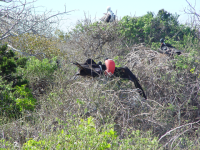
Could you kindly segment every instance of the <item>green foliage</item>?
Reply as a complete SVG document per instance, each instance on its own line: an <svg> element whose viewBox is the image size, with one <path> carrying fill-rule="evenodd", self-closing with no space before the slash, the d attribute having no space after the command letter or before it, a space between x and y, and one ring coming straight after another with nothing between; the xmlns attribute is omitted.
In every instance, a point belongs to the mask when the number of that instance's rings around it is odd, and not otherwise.
<svg viewBox="0 0 200 150"><path fill-rule="evenodd" d="M146 149L144 150L149 149L147 150L154 149L158 149L159 145L158 142L158 138L154 137L156 138L149 138L151 137L151 133L149 132L147 132L145 136L140 132L142 131L136 130L137 131L132 131L132 133L128 136L130 137L122 140L120 141L124 143L120 145L120 149Z"/></svg>
<svg viewBox="0 0 200 150"><path fill-rule="evenodd" d="M2 106L0 107L2 115L4 115L8 117L15 117L19 115L25 110L33 111L35 107L36 101L36 99L34 99L32 94L29 88L26 87L26 85L16 86L13 89L10 84L4 84L0 86L1 92L0 94L1 96L0 104ZM3 83L3 81L0 81L0 83Z"/></svg>
<svg viewBox="0 0 200 150"><path fill-rule="evenodd" d="M105 131L98 132L93 121L93 117L89 117L86 121L82 119L80 120L80 124L77 126L71 126L66 130L68 131L62 130L60 131L52 137L37 141L32 139L28 141L23 145L23 149L49 149L53 148L60 149L66 149L64 148L71 149L97 149L101 150L109 148L111 148L111 141L116 139L118 137L117 136L113 130L114 129L109 129Z"/></svg>
<svg viewBox="0 0 200 150"><path fill-rule="evenodd" d="M168 103L169 106L165 108L170 110L173 111L175 110L175 105Z"/></svg>
<svg viewBox="0 0 200 150"><path fill-rule="evenodd" d="M31 150L45 149L49 149L48 145L45 144L48 144L44 141L46 140L42 140L36 141L32 139L31 139L26 143L24 144L23 149L28 150L33 149Z"/></svg>
<svg viewBox="0 0 200 150"><path fill-rule="evenodd" d="M41 78L51 78L53 73L57 68L57 61L56 63L57 58L55 57L50 60L46 58L42 60L42 61L35 58L36 57L31 57L27 63L26 64L25 69L26 71L24 72L23 73L24 69L20 69L20 70L24 75L25 78L29 78L29 76L33 76Z"/></svg>
<svg viewBox="0 0 200 150"><path fill-rule="evenodd" d="M74 121L69 121L67 125L66 123L67 130L63 130L63 129L50 137L46 138L44 138L38 141L31 139L28 141L23 145L23 149L53 149L51 148L60 149L96 149L100 150L109 149L157 149L159 145L158 146L158 142L157 138L150 139L150 132L147 132L146 137L143 137L143 136L139 130L135 131L132 132L127 138L120 140L113 129L108 124L106 128L102 128L99 132L96 127L92 117L89 117L86 121L82 119L80 121L79 125L75 126L70 124Z"/></svg>
<svg viewBox="0 0 200 150"><path fill-rule="evenodd" d="M123 57L121 56L116 56L115 58L114 56L115 66L118 67L122 67L121 59L122 61Z"/></svg>
<svg viewBox="0 0 200 150"><path fill-rule="evenodd" d="M0 55L1 53L0 60L0 67L1 73L0 75L2 76L6 76L12 73L12 72L16 72L16 68L17 66L13 58L14 57L14 53L10 50L11 51L6 52L7 48L7 45L2 45L4 46L0 47Z"/></svg>
<svg viewBox="0 0 200 150"><path fill-rule="evenodd" d="M6 139L1 138L0 140L0 144L1 148L0 146L1 150L9 150L14 149L14 145L10 143L11 142L4 140Z"/></svg>
<svg viewBox="0 0 200 150"><path fill-rule="evenodd" d="M8 82L13 82L13 84L12 86L25 84L28 82L25 80L20 80L23 78L20 76L18 76L15 74L18 66L19 64L19 67L24 67L26 63L27 59L28 58L15 58L15 54L10 49L7 53L6 51L7 49L7 45L3 45L0 49L1 56L0 57L0 76L1 76Z"/></svg>
<svg viewBox="0 0 200 150"><path fill-rule="evenodd" d="M1 113L0 115L4 115L8 117L15 117L19 115L25 110L33 110L35 106L36 99L34 99L29 88L27 86L28 81L26 79L22 79L23 75L17 75L17 71L18 69L22 69L26 66L27 58L15 58L14 54L11 50L7 52L6 53L7 47L8 46L4 45L0 48L1 57L0 58L0 109Z"/></svg>
<svg viewBox="0 0 200 150"><path fill-rule="evenodd" d="M161 47L159 46L161 45L160 42L152 42L151 49L156 50Z"/></svg>
<svg viewBox="0 0 200 150"><path fill-rule="evenodd" d="M121 35L126 37L126 38L130 40L134 40L136 43L143 42L144 42L151 45L152 42L159 42L160 39L163 38L167 37L172 38L177 41L179 40L183 40L184 36L186 35L195 36L195 30L192 29L186 26L179 24L178 19L179 15L175 14L172 14L168 12L163 9L161 9L156 16L151 12L149 12L145 15L140 17L134 17L126 16L121 19L119 23L120 25L119 31Z"/></svg>
<svg viewBox="0 0 200 150"><path fill-rule="evenodd" d="M0 116L3 115L10 116L14 116L12 115L17 114L15 113L20 111L15 107L15 102L12 98L12 93L13 89L12 87L12 83L7 83L0 75L0 112L1 112Z"/></svg>
<svg viewBox="0 0 200 150"><path fill-rule="evenodd" d="M175 64L177 68L177 69L182 70L189 69L191 73L194 73L195 69L195 67L196 69L199 64L200 66L198 59L195 57L197 53L195 51L191 51L188 55L189 56L180 55L182 56L175 56L176 59Z"/></svg>
<svg viewBox="0 0 200 150"><path fill-rule="evenodd" d="M36 101L35 97L34 99L33 96L29 88L26 87L26 85L20 85L22 86L17 86L14 88L15 90L13 94L15 95L13 96L18 98L15 99L16 105L16 107L18 107L20 111L26 110L30 110L33 111L35 107Z"/></svg>
<svg viewBox="0 0 200 150"><path fill-rule="evenodd" d="M17 57L17 62L16 60L17 66L19 66L20 68L24 68L26 64L28 59L24 57L23 57L19 59Z"/></svg>

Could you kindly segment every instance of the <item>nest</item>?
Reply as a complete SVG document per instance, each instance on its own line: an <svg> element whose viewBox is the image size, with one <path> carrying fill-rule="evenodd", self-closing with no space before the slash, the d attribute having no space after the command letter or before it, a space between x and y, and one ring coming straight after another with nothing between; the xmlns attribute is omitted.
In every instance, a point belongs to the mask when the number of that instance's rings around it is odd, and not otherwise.
<svg viewBox="0 0 200 150"><path fill-rule="evenodd" d="M126 55L126 64L129 69L130 67L130 70L133 70L133 68L139 68L141 67L146 68L146 67L150 69L151 67L151 69L156 67L162 69L168 69L167 62L171 59L168 55L160 53L147 47L146 48L144 44L137 44L139 45L135 45L132 47L132 51Z"/></svg>

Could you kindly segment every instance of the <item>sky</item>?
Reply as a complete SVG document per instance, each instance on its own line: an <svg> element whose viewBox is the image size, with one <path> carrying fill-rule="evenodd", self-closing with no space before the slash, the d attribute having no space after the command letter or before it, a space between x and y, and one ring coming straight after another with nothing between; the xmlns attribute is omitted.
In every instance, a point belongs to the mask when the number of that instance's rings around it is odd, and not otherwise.
<svg viewBox="0 0 200 150"><path fill-rule="evenodd" d="M60 28L65 31L66 31L71 28L76 24L78 20L83 20L85 17L85 15L93 21L95 21L102 17L104 12L105 13L108 6L110 6L112 11L120 18L127 15L134 16L138 17L144 15L149 11L153 12L156 14L160 9L164 9L169 12L173 14L177 13L178 14L180 15L179 20L181 23L185 23L188 19L188 15L184 14L184 9L188 7L188 3L184 0L97 0L99 1L93 0L37 0L34 4L34 6L42 6L37 8L37 10L41 12L46 10L50 11L51 10L55 13L64 11L66 5L66 11L75 10L67 15L62 16L64 20L65 21L62 21L59 28ZM196 1L196 7L195 7L198 13L200 14L200 0L187 0L192 4L193 7L195 5L195 1Z"/></svg>

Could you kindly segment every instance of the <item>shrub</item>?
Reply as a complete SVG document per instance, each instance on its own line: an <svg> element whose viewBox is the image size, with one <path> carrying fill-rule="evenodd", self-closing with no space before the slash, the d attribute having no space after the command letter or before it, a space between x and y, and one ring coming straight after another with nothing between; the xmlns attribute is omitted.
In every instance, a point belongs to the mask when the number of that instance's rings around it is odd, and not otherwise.
<svg viewBox="0 0 200 150"><path fill-rule="evenodd" d="M61 131L57 132L58 133L47 138L37 141L32 139L28 141L23 145L23 149L49 149L53 148L60 149L105 149L110 148L113 146L111 144L113 140L115 140L117 136L113 130L114 129L110 129L99 132L96 128L92 117L89 117L86 121L82 119L81 118L80 123L78 126L74 126L71 124L72 122L66 125L67 127L69 124L73 126L68 127L66 131L62 129Z"/></svg>
<svg viewBox="0 0 200 150"><path fill-rule="evenodd" d="M183 40L185 35L188 36L189 34L192 38L195 34L196 30L184 25L181 25L178 21L178 17L180 16L176 14L172 14L168 12L163 9L162 9L156 14L158 15L154 15L152 12L148 12L146 15L139 17L134 17L126 16L122 18L119 22L120 25L119 32L128 39L133 40L137 43L142 42L144 42L151 45L152 42L158 42L162 38L168 37L174 39L175 41L179 41Z"/></svg>
<svg viewBox="0 0 200 150"><path fill-rule="evenodd" d="M21 113L24 110L29 110L33 111L35 107L36 103L36 99L34 98L33 97L33 96L29 88L26 87L26 85L20 85L22 86L17 86L14 88L15 90L13 94L14 94L14 97L18 97L15 100L16 103L16 107L18 107Z"/></svg>
<svg viewBox="0 0 200 150"><path fill-rule="evenodd" d="M66 130L61 129L63 130L57 132L57 134L52 135L47 138L44 138L38 141L31 139L28 141L23 145L23 149L57 149L99 149L97 150L112 149L157 149L158 147L158 142L157 138L143 137L140 131L139 130L135 131L132 132L128 137L121 140L118 137L115 132L112 128L112 125L107 124L99 132L95 125L95 124L92 117L89 117L86 121L82 119L81 119L79 124L77 125L73 125L71 124L75 121L70 121L64 126L66 126ZM147 135L151 135L149 131Z"/></svg>
<svg viewBox="0 0 200 150"><path fill-rule="evenodd" d="M51 78L53 73L57 68L58 67L57 64L57 58L55 57L50 60L46 58L42 60L38 60L37 58L33 57L31 57L27 63L25 67L25 71L24 69L21 69L21 71L24 75L25 78L30 79L29 77L47 78Z"/></svg>
<svg viewBox="0 0 200 150"><path fill-rule="evenodd" d="M25 67L27 60L26 58L15 58L15 54L10 50L11 51L6 52L8 46L4 45L0 48L1 57L0 58L0 85L1 83L0 90L0 103L1 115L5 115L9 117L15 117L19 115L22 111L27 110L32 110L34 109L36 100L33 97L30 90L27 85L28 83L27 79L22 79L23 75L17 75L17 71L20 67L22 69Z"/></svg>
<svg viewBox="0 0 200 150"><path fill-rule="evenodd" d="M58 49L57 42L59 42L55 39L51 38L47 38L43 36L26 33L16 37L12 37L12 46L18 49L19 49L24 52L31 54L37 55L39 57L41 55L43 59L43 55L44 53L47 58L53 58L51 57L62 55L59 48Z"/></svg>

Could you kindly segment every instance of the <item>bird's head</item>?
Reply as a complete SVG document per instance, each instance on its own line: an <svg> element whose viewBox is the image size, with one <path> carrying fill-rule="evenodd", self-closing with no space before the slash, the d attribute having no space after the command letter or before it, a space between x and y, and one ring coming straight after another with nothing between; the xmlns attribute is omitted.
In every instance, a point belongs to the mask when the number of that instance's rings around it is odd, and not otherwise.
<svg viewBox="0 0 200 150"><path fill-rule="evenodd" d="M111 10L111 7L109 5L107 8L107 12Z"/></svg>
<svg viewBox="0 0 200 150"><path fill-rule="evenodd" d="M102 62L100 61L96 64L101 65L102 65Z"/></svg>
<svg viewBox="0 0 200 150"><path fill-rule="evenodd" d="M164 39L162 37L160 40L161 43L164 43Z"/></svg>

